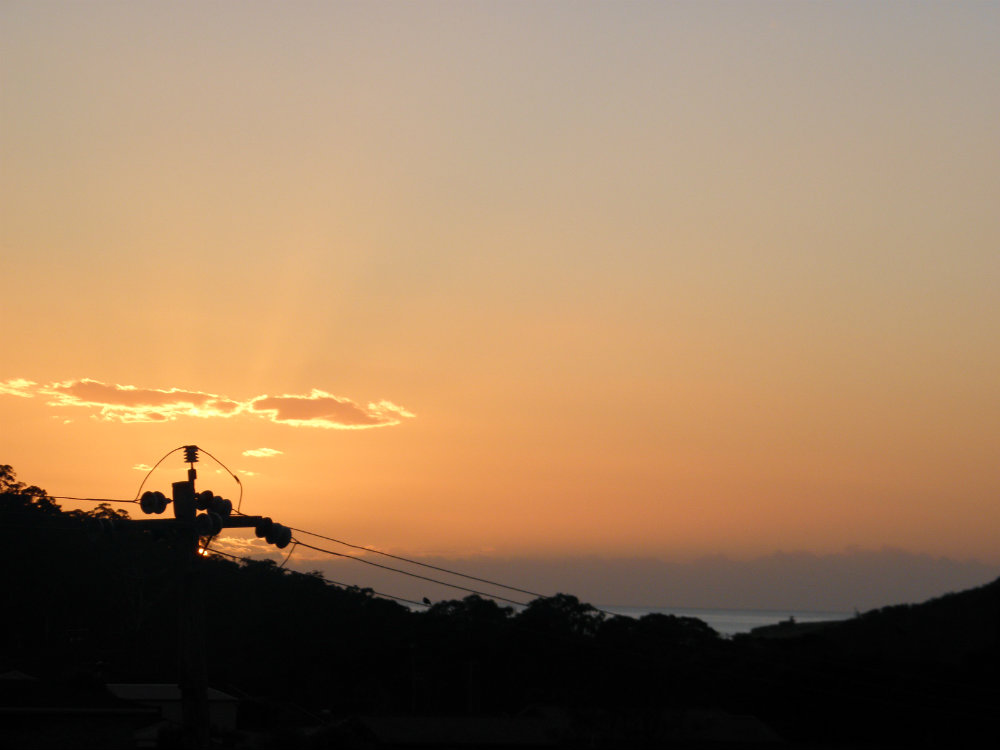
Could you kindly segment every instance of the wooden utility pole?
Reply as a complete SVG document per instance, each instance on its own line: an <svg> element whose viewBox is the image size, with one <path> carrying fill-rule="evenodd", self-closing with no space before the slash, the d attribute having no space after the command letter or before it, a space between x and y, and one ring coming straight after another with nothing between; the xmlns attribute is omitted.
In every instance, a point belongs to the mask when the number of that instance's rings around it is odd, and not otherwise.
<svg viewBox="0 0 1000 750"><path fill-rule="evenodd" d="M172 484L174 519L129 520L118 522L121 526L137 530L169 530L174 541L178 592L178 685L181 692L183 724L183 747L187 750L208 750L210 739L210 717L208 708L204 602L202 595L200 537L216 535L224 528L254 528L256 533L282 549L292 541L290 529L261 516L232 515L232 503L209 492L195 493L197 446L184 446L186 461L190 463L187 480ZM145 513L163 513L168 500L160 492L146 492L139 503Z"/></svg>
<svg viewBox="0 0 1000 750"><path fill-rule="evenodd" d="M176 550L179 590L178 613L178 684L181 691L184 747L188 750L205 750L209 746L210 723L207 694L207 672L205 656L204 615L198 571L199 555L199 537L195 526L196 504L194 489L194 469L190 468L188 481L174 483L172 487L175 516L177 520Z"/></svg>

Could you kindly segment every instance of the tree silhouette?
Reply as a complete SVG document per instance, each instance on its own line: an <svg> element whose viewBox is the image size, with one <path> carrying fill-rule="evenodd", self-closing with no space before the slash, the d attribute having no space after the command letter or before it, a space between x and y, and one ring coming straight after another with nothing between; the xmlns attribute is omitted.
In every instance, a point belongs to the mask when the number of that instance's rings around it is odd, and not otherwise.
<svg viewBox="0 0 1000 750"><path fill-rule="evenodd" d="M656 727L686 727L683 711L711 711L756 715L794 743L839 746L957 745L991 728L994 676L1000 660L1000 582L914 606L885 608L818 631L796 623L772 637L721 638L701 620L653 613L638 619L610 616L566 593L537 598L518 611L478 595L436 603L419 612L375 596L370 589L329 584L319 574L290 572L270 560L235 562L220 558L197 559L197 575L205 594L205 633L210 684L241 696L250 724L276 731L290 704L343 716L405 713L514 715L557 708L574 726L576 744L631 746L664 744ZM177 678L177 556L170 536L130 528L125 512L104 504L85 511L63 512L45 490L19 482L11 466L0 465L0 673L14 669L51 680L102 680L126 682L174 682ZM94 533L97 520L114 520L114 533ZM622 734L625 727L643 727L640 734Z"/></svg>

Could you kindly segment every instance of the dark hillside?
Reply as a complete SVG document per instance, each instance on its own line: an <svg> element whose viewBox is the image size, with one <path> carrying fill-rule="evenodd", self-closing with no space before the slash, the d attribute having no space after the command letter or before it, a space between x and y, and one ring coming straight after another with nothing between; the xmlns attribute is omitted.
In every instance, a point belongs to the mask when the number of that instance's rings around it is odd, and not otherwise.
<svg viewBox="0 0 1000 750"><path fill-rule="evenodd" d="M418 613L364 590L330 585L317 574L292 573L268 561L239 563L212 557L196 560L209 684L241 699L241 727L284 737L284 747L309 726L325 725L323 746L340 746L348 727L376 734L390 724L341 723L351 717L555 717L545 736L598 747L688 746L755 746L776 735L795 746L960 746L991 727L997 701L998 633L1000 626L1000 582L911 606L887 607L823 629L787 627L780 638L744 637L724 640L700 620L659 615L640 618L608 617L568 594L536 599L519 614L479 596L437 603ZM5 466L0 485L0 559L4 572L0 645L0 673L27 674L60 685L177 682L179 579L171 536L130 531L125 514L101 505L89 513L64 513L42 490L19 483ZM537 736L520 726L510 737ZM468 737L478 736L474 725L463 725Z"/></svg>

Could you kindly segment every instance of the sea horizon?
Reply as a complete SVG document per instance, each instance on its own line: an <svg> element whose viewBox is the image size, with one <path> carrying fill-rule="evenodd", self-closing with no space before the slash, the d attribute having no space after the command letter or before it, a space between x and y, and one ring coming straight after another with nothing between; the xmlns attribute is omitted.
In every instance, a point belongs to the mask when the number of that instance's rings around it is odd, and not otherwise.
<svg viewBox="0 0 1000 750"><path fill-rule="evenodd" d="M638 619L649 614L661 614L700 619L724 638L751 632L755 628L773 625L793 619L797 624L846 620L856 616L856 611L799 609L729 608L704 608L634 605L618 605L590 604L601 612ZM413 603L403 603L413 612L423 611L424 606ZM512 611L521 612L524 606L513 606Z"/></svg>
<svg viewBox="0 0 1000 750"><path fill-rule="evenodd" d="M722 636L729 637L740 634L748 633L755 628L778 624L791 618L799 623L847 620L855 616L855 612L828 610L784 609L695 608L651 606L645 605L602 605L596 605L601 610L612 614L638 618L648 614L661 614L695 618L703 621Z"/></svg>

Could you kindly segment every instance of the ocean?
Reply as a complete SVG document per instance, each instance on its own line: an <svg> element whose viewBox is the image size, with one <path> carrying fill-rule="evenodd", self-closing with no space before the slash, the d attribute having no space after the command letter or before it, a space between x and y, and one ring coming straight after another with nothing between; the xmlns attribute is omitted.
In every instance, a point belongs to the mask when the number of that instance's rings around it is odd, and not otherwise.
<svg viewBox="0 0 1000 750"><path fill-rule="evenodd" d="M638 618L651 613L657 613L696 618L703 621L723 636L730 636L748 632L757 627L776 624L792 617L800 623L827 621L848 619L854 616L854 612L825 612L794 610L687 609L682 608L600 605L595 605L604 611L620 615Z"/></svg>

